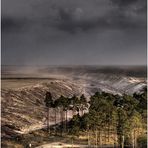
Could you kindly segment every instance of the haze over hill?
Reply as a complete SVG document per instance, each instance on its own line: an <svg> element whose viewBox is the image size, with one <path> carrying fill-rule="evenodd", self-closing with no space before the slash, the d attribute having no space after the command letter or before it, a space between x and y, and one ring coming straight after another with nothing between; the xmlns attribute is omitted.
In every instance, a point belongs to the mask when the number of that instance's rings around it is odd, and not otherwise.
<svg viewBox="0 0 148 148"><path fill-rule="evenodd" d="M91 93L98 90L109 91L113 92L114 93L133 93L134 91L138 91L146 82L146 67L142 66L134 66L114 67L108 66L104 67L96 66L49 66L40 67L24 66L3 66L2 69L2 78L8 79L13 78L22 78L31 79L31 78L38 79L36 78L44 79L42 78L52 79L65 80L80 86L84 92L85 93ZM6 86L4 82L2 86Z"/></svg>

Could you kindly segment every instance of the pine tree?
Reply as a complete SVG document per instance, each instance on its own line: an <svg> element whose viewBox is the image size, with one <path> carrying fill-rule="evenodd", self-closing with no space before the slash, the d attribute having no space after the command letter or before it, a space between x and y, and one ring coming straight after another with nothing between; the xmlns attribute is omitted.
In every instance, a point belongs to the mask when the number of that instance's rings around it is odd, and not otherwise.
<svg viewBox="0 0 148 148"><path fill-rule="evenodd" d="M52 107L53 103L53 101L52 96L50 92L46 92L45 100L44 100L47 110L47 130L50 134L50 108Z"/></svg>

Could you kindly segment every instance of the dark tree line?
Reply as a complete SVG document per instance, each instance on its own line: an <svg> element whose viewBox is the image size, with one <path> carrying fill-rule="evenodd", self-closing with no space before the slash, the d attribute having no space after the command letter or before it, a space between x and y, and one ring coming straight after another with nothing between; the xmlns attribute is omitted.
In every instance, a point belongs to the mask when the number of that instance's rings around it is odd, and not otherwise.
<svg viewBox="0 0 148 148"><path fill-rule="evenodd" d="M93 95L87 100L83 94L79 97L75 96L68 98L69 97L60 96L58 99L54 100L49 92L46 93L45 102L47 109L47 127L49 132L50 126L49 108L54 108L55 112L55 125L56 123L56 111L59 107L61 116L61 135L64 133L72 135L72 139L74 136L78 136L82 133L87 133L88 144L90 147L92 143L91 138L94 137L95 141L92 142L97 146L102 146L102 136L105 135L105 143L110 142L111 137L110 137L113 132L114 140L114 146L118 145L121 148L122 148L126 145L132 145L133 148L137 148L137 139L141 131L146 128L147 112L147 90L148 89L144 88L143 92L138 94L134 93L134 94L130 96L125 94L121 96L108 93L104 92L97 92ZM68 122L67 115L70 110L72 111L72 119ZM56 133L56 128L55 131Z"/></svg>
<svg viewBox="0 0 148 148"><path fill-rule="evenodd" d="M71 98L65 97L61 95L58 99L54 100L53 99L53 98L50 92L48 92L47 91L46 96L44 101L47 109L47 129L49 133L50 131L50 108L54 109L55 115L55 125L56 123L56 119L57 109L61 110L60 111L61 125L61 136L63 132L66 133L68 132L67 125L68 127L68 112L71 111L72 111L72 116L76 115L74 114L78 114L80 115L81 113L81 117L83 115L85 110L88 108L88 104L86 99L84 95L82 93L82 96L78 97L74 95Z"/></svg>

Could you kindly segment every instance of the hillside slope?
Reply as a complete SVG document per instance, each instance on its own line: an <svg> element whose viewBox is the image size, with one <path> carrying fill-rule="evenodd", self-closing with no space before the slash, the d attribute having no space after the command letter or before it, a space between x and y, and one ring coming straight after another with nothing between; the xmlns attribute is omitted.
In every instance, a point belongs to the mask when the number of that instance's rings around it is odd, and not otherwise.
<svg viewBox="0 0 148 148"><path fill-rule="evenodd" d="M44 98L47 91L50 91L52 94L54 99L58 98L61 95L67 96L69 97L75 94L76 95L85 94L86 97L89 98L89 96L97 91L103 91L115 94L119 94L121 95L124 93L132 94L135 92L139 92L146 84L146 77L141 77L131 76L119 74L113 74L95 71L93 70L78 70L68 71L64 69L60 70L56 70L51 73L47 69L41 73L46 73L46 78L42 76L41 78L36 77L36 78L31 77L27 78L26 76L24 79L20 73L20 78L15 78L13 74L17 74L15 73L10 72L9 75L14 77L2 79L2 89L1 91L2 95L1 99L2 123L2 137L10 137L14 134L19 133L26 133L30 131L42 128L46 126L46 109L44 103ZM51 124L54 124L54 114L52 108L50 112L51 114ZM58 118L56 122L59 122ZM48 79L47 76L47 71L48 73ZM69 118L71 115L69 113Z"/></svg>

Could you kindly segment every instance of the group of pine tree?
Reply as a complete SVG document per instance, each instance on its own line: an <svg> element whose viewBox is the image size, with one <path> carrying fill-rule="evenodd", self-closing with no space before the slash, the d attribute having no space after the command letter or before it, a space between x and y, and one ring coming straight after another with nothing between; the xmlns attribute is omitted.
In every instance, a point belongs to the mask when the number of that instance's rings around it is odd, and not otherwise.
<svg viewBox="0 0 148 148"><path fill-rule="evenodd" d="M115 148L117 146L122 148L126 145L130 145L134 148L138 147L137 144L138 139L141 135L146 134L147 114L147 88L145 87L141 93L135 93L132 95L122 94L124 95L116 95L104 92L97 92L89 98L86 98L83 94L79 97L75 95L71 97L67 97L61 96L57 99L53 99L52 94L49 92L46 93L45 102L47 109L47 128L49 133L51 133L50 122L50 109L53 108L55 115L54 119L56 125L57 112L60 108L60 113L61 121L59 126L55 126L54 131L54 135L60 134L61 136L65 135L71 135L72 140L75 136L78 137L84 135L87 137L87 143L89 148L91 145L95 145L97 147L101 147L104 143L109 144L113 144ZM71 119L66 118L70 110L72 114ZM145 145L141 146L144 148Z"/></svg>

